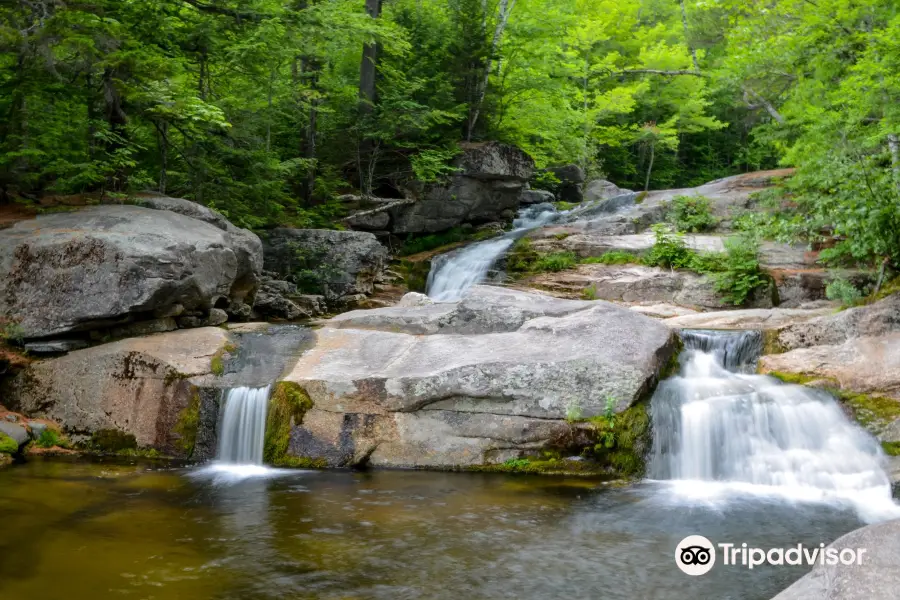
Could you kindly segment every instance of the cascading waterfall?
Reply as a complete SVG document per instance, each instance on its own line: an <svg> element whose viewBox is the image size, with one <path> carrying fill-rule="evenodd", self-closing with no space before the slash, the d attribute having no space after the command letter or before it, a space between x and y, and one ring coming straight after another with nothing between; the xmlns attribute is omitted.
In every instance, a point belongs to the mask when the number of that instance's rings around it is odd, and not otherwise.
<svg viewBox="0 0 900 600"><path fill-rule="evenodd" d="M221 413L217 458L220 462L241 465L262 465L268 401L271 386L257 388L239 387L228 390Z"/></svg>
<svg viewBox="0 0 900 600"><path fill-rule="evenodd" d="M653 452L648 465L650 478L675 481L677 490L690 495L710 496L730 492L772 494L795 500L833 502L853 505L863 519L872 520L900 516L900 508L892 502L890 481L883 468L883 454L877 441L846 418L834 398L822 391L784 384L772 377L751 374L761 350L761 335L757 332L686 331L681 335L685 346L680 374L661 383L652 400Z"/></svg>
<svg viewBox="0 0 900 600"><path fill-rule="evenodd" d="M427 294L432 298L439 301L458 301L470 287L483 281L490 269L515 241L529 231L546 224L564 214L556 211L553 205L544 203L521 209L514 223L514 229L500 237L471 245L459 251L435 257L427 282Z"/></svg>

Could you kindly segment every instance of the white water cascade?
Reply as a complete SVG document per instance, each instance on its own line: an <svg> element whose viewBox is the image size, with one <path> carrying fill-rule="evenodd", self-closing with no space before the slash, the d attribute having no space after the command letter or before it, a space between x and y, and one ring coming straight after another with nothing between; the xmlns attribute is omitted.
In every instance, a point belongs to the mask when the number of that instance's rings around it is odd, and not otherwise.
<svg viewBox="0 0 900 600"><path fill-rule="evenodd" d="M270 386L257 388L239 387L228 390L222 410L220 426L217 457L220 462L241 465L262 465L263 461L264 439Z"/></svg>
<svg viewBox="0 0 900 600"><path fill-rule="evenodd" d="M551 204L540 204L521 209L513 224L514 229L500 237L471 245L459 251L439 256L434 259L426 287L428 296L439 301L458 301L470 287L483 281L490 269L515 241L529 231L546 224L566 213L557 212Z"/></svg>
<svg viewBox="0 0 900 600"><path fill-rule="evenodd" d="M900 517L900 508L892 501L890 481L883 468L884 456L877 441L845 416L830 394L801 386L784 384L775 378L752 374L762 346L759 332L684 331L682 335L685 347L680 374L661 383L652 400L653 452L648 465L651 479L672 480L677 493L705 499L731 493L773 495L792 500L844 504L854 507L865 521Z"/></svg>

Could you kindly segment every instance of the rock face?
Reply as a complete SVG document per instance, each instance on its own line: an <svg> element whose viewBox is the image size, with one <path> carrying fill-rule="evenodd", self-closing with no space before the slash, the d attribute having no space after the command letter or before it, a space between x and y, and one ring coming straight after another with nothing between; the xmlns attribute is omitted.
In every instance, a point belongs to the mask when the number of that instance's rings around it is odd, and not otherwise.
<svg viewBox="0 0 900 600"><path fill-rule="evenodd" d="M580 166L573 164L547 168L547 171L553 174L559 181L554 190L556 196L559 200L572 203L581 203L584 199L582 187L585 181L585 174L583 170Z"/></svg>
<svg viewBox="0 0 900 600"><path fill-rule="evenodd" d="M786 353L765 356L760 359L759 367L761 372L778 372L798 374L815 379L835 381L840 389L859 394L879 394L900 401L900 332L877 337L852 338L838 345L826 345L797 349Z"/></svg>
<svg viewBox="0 0 900 600"><path fill-rule="evenodd" d="M390 230L395 233L422 233L443 231L467 222L477 224L501 220L505 211L515 210L519 205L523 190L533 171L534 163L529 156L519 149L509 145L493 142L467 145L455 162L459 171L451 177L449 183L430 185L421 190L417 202L396 207L390 210Z"/></svg>
<svg viewBox="0 0 900 600"><path fill-rule="evenodd" d="M179 434L175 431L181 412L188 408L203 376L210 376L213 356L221 352L230 339L226 330L211 327L178 331L120 341L72 352L62 357L35 363L13 380L5 392L5 400L11 407L31 416L51 419L59 423L71 434L84 435L103 429L117 429L135 435L139 445L153 447L173 455L184 455Z"/></svg>
<svg viewBox="0 0 900 600"><path fill-rule="evenodd" d="M748 309L721 311L676 316L663 321L672 328L703 329L765 330L775 329L786 326L809 321L834 312L833 306L815 309L784 309L780 308L766 309Z"/></svg>
<svg viewBox="0 0 900 600"><path fill-rule="evenodd" d="M373 234L365 232L278 228L264 234L265 269L296 284L302 292L323 295L330 304L337 305L345 304L348 298L361 294L372 294L376 280L383 272L388 259L388 252L377 240Z"/></svg>
<svg viewBox="0 0 900 600"><path fill-rule="evenodd" d="M332 465L369 464L410 467L456 467L498 463L545 446L549 441L570 431L565 419L569 407L578 406L585 417L603 413L607 398L613 398L621 411L646 394L675 349L674 336L665 326L639 314L602 302L565 301L538 294L477 286L462 302L404 306L343 314L316 331L317 345L302 356L286 380L303 386L313 403L302 424L293 429L289 452L296 456L325 460Z"/></svg>
<svg viewBox="0 0 900 600"><path fill-rule="evenodd" d="M877 336L900 331L900 294L895 294L871 305L853 308L798 324L786 327L778 332L777 342L785 350L821 345L836 345L855 337L866 337Z"/></svg>
<svg viewBox="0 0 900 600"><path fill-rule="evenodd" d="M596 264L581 264L571 271L540 273L522 281L520 285L537 288L561 297L570 298L589 297L602 300L627 303L667 303L697 309L715 310L726 308L721 299L717 294L709 278L687 271L675 271L661 268L630 265L621 266ZM763 295L753 301L754 305L771 306L771 300Z"/></svg>
<svg viewBox="0 0 900 600"><path fill-rule="evenodd" d="M232 226L209 210L179 199L155 199L186 213L193 212L213 223L175 212L128 205L92 206L73 212L43 215L0 231L0 316L18 323L24 339L45 338L73 332L93 330L173 314L173 310L205 313L214 307L225 308L252 302L262 264L262 246L256 235Z"/></svg>
<svg viewBox="0 0 900 600"><path fill-rule="evenodd" d="M629 190L620 188L608 180L593 180L585 186L584 200L588 202L593 202L605 200L626 194L633 193Z"/></svg>
<svg viewBox="0 0 900 600"><path fill-rule="evenodd" d="M772 600L820 600L826 598L830 600L890 600L897 597L897 591L900 587L900 520L893 520L860 528L839 538L827 547L837 549L867 549L859 564L816 564L810 572L778 595Z"/></svg>
<svg viewBox="0 0 900 600"><path fill-rule="evenodd" d="M555 197L553 193L545 190L526 190L522 193L521 204L526 205L540 204L547 203L551 203L555 201Z"/></svg>

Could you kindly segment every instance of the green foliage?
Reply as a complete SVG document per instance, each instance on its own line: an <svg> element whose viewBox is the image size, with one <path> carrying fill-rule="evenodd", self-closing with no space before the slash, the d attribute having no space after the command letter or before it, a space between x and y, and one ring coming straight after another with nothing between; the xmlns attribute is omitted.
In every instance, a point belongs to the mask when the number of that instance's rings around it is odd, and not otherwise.
<svg viewBox="0 0 900 600"><path fill-rule="evenodd" d="M566 421L573 423L582 420L583 416L583 412L580 404L576 401L572 401L567 405L566 410Z"/></svg>
<svg viewBox="0 0 900 600"><path fill-rule="evenodd" d="M34 443L39 447L47 449L55 447L64 448L69 448L71 445L67 438L57 430L51 428L47 428L42 430L39 436Z"/></svg>
<svg viewBox="0 0 900 600"><path fill-rule="evenodd" d="M545 272L557 272L573 268L579 262L574 252L565 252L543 253L534 249L529 239L523 238L517 241L506 257L506 267L509 272L517 274L525 274Z"/></svg>
<svg viewBox="0 0 900 600"><path fill-rule="evenodd" d="M642 264L642 258L630 252L617 250L613 250L605 253L599 256L594 256L581 259L579 262L583 264L599 264L612 265L635 264Z"/></svg>
<svg viewBox="0 0 900 600"><path fill-rule="evenodd" d="M686 246L682 235L672 231L670 227L664 224L655 224L651 227L654 237L654 244L644 259L644 263L649 266L656 266L675 269L682 268L690 268L695 260L695 253Z"/></svg>
<svg viewBox="0 0 900 600"><path fill-rule="evenodd" d="M18 451L18 445L14 439L4 433L0 432L0 454L16 454Z"/></svg>
<svg viewBox="0 0 900 600"><path fill-rule="evenodd" d="M13 343L20 344L24 341L24 330L18 322L11 320L0 318L0 340Z"/></svg>
<svg viewBox="0 0 900 600"><path fill-rule="evenodd" d="M472 230L467 230L460 227L455 227L444 232L418 236L410 234L404 242L398 252L399 256L408 256L436 249L448 245L468 241L486 239L494 235L493 231L487 230L478 231Z"/></svg>
<svg viewBox="0 0 900 600"><path fill-rule="evenodd" d="M452 165L452 161L460 152L459 148L455 147L447 150L441 149L426 149L419 152L411 158L411 165L414 176L418 181L425 182L434 182L444 178L458 171L458 168Z"/></svg>
<svg viewBox="0 0 900 600"><path fill-rule="evenodd" d="M734 305L744 305L757 289L768 284L769 280L761 271L758 258L759 244L758 240L752 236L744 234L728 238L724 241L726 250L714 272L707 265L706 269L710 271L716 290L723 298L727 302Z"/></svg>
<svg viewBox="0 0 900 600"><path fill-rule="evenodd" d="M581 298L584 300L593 301L598 299L598 292L596 284L591 284L582 290Z"/></svg>
<svg viewBox="0 0 900 600"><path fill-rule="evenodd" d="M840 277L835 277L827 284L825 292L828 299L840 301L845 306L850 306L862 299L863 295L861 291L854 286L851 282L844 278Z"/></svg>
<svg viewBox="0 0 900 600"><path fill-rule="evenodd" d="M717 219L712 215L710 198L700 195L689 196L685 195L677 195L671 201L667 217L670 222L674 225L677 231L691 233L698 233L712 229L717 223Z"/></svg>

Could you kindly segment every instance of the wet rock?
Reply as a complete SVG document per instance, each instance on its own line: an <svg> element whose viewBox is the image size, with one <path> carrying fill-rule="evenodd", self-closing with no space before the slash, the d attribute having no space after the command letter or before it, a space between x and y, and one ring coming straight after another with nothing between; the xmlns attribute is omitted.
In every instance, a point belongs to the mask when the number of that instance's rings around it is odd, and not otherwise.
<svg viewBox="0 0 900 600"><path fill-rule="evenodd" d="M285 379L303 386L315 405L292 433L290 451L297 456L326 459L331 464L360 464L443 467L489 463L518 451L539 449L569 429L565 417L571 404L578 404L586 417L603 413L608 396L617 399L617 410L623 410L645 394L675 349L675 336L662 323L605 302L566 301L535 293L478 286L461 302L351 312L332 319L316 332L316 346L305 353Z"/></svg>
<svg viewBox="0 0 900 600"><path fill-rule="evenodd" d="M90 206L77 211L42 215L0 231L0 316L18 323L26 340L55 336L71 332L96 330L153 317L181 305L187 310L208 310L221 300L237 302L254 294L262 261L261 244L254 234L226 224L222 227L171 211L126 205Z"/></svg>
<svg viewBox="0 0 900 600"><path fill-rule="evenodd" d="M521 204L527 205L547 203L551 203L555 201L555 197L552 192L544 190L526 190L522 192Z"/></svg>
<svg viewBox="0 0 900 600"><path fill-rule="evenodd" d="M839 551L845 549L866 549L860 563L830 565L817 563L808 574L776 596L773 600L820 600L826 598L830 600L891 600L897 597L897 591L900 587L900 520L893 520L860 528L841 537L828 546Z"/></svg>
<svg viewBox="0 0 900 600"><path fill-rule="evenodd" d="M609 199L632 193L632 191L620 188L611 182L603 179L593 180L585 186L584 200L588 202L595 202Z"/></svg>

